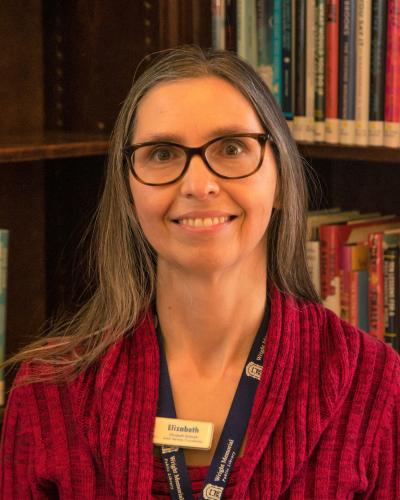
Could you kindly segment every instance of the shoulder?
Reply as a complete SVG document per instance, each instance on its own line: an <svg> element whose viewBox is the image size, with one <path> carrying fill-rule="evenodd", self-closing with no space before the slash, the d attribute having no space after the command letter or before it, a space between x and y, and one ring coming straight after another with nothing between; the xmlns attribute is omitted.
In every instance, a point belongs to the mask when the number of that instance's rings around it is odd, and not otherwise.
<svg viewBox="0 0 400 500"><path fill-rule="evenodd" d="M354 327L341 319L333 312L322 305L306 300L299 299L275 290L272 302L272 314L277 314L282 317L281 322L286 330L285 335L293 337L295 348L295 356L305 373L313 372L312 376L318 378L324 385L328 405L332 408L349 398L357 398L362 406L368 404L368 400L379 398L380 403L388 402L390 395L394 389L394 384L399 382L400 373L399 368L399 356L391 346Z"/></svg>
<svg viewBox="0 0 400 500"><path fill-rule="evenodd" d="M63 378L57 377L60 371L56 364L47 363L36 363L31 361L22 363L17 373L8 400L13 402L13 406L15 410L22 404L25 412L35 417L39 414L62 411L68 411L72 415L80 415L88 404L95 404L98 399L102 397L103 392L114 391L121 387L128 376L140 376L144 366L154 364L158 361L157 343L151 316L147 314L142 322L134 329L126 333L108 347L103 354L90 363L76 375Z"/></svg>
<svg viewBox="0 0 400 500"><path fill-rule="evenodd" d="M336 379L339 385L346 386L347 397L358 397L364 392L370 398L379 398L382 404L387 403L400 384L400 356L390 345L349 324L340 318L333 312L322 305L303 300L293 300L294 306L298 308L299 320L302 326L303 335L309 335L312 341L318 343L321 364L327 377Z"/></svg>

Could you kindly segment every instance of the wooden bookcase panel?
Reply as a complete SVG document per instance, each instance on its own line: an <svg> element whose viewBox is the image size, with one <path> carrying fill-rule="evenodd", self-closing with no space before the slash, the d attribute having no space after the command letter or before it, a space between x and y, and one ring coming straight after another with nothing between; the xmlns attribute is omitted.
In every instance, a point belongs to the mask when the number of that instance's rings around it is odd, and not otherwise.
<svg viewBox="0 0 400 500"><path fill-rule="evenodd" d="M0 227L10 229L7 301L7 353L11 353L24 344L37 333L46 316L46 280L45 257L45 178L44 167L41 162L30 163L8 164L0 165Z"/></svg>

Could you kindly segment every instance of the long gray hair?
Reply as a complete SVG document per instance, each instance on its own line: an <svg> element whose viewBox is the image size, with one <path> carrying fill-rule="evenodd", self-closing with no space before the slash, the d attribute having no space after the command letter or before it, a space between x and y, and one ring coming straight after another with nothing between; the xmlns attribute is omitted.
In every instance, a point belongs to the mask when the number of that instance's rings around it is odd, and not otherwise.
<svg viewBox="0 0 400 500"><path fill-rule="evenodd" d="M128 183L128 170L122 150L132 136L138 104L144 95L157 84L180 79L214 76L222 78L238 89L251 103L265 129L273 136L273 147L278 169L279 198L278 208L274 209L267 233L267 275L280 290L296 297L318 302L319 298L311 282L306 263L306 224L307 190L303 164L284 118L270 91L253 68L234 54L225 51L205 50L195 46L183 46L156 54L137 76L119 114L111 139L105 186L93 223L90 256L90 279L95 288L89 300L75 315L60 320L40 339L31 344L7 361L5 366L30 360L32 366L51 365L51 370L35 370L23 383L39 380L59 381L73 377L98 360L108 347L137 325L154 298L156 278L156 258L142 231L135 214Z"/></svg>

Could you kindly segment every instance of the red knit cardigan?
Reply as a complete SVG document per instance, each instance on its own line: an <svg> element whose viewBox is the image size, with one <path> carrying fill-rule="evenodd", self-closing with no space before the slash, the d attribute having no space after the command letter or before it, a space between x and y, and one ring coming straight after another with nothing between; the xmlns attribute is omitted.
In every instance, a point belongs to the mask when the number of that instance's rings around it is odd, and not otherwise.
<svg viewBox="0 0 400 500"><path fill-rule="evenodd" d="M256 395L248 430L246 447L233 495L234 499L332 499L369 498L390 500L400 499L400 358L392 348L343 322L321 306L284 296L274 289L271 304L271 317L266 340L264 368ZM97 367L86 370L68 385L34 384L15 389L10 396L5 416L1 449L0 498L8 500L58 498L63 499L151 499L153 472L152 433L156 414L159 374L159 353L152 320L149 315L141 326L110 348Z"/></svg>

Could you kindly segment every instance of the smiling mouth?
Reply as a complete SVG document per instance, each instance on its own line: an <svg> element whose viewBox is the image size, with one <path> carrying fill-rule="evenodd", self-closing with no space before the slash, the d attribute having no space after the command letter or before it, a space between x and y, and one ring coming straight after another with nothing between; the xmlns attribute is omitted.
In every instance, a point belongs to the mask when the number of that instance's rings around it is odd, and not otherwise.
<svg viewBox="0 0 400 500"><path fill-rule="evenodd" d="M193 227L211 227L216 225L223 224L235 219L238 216L223 216L219 217L215 217L195 218L187 218L177 219L172 222L181 225L185 225Z"/></svg>

